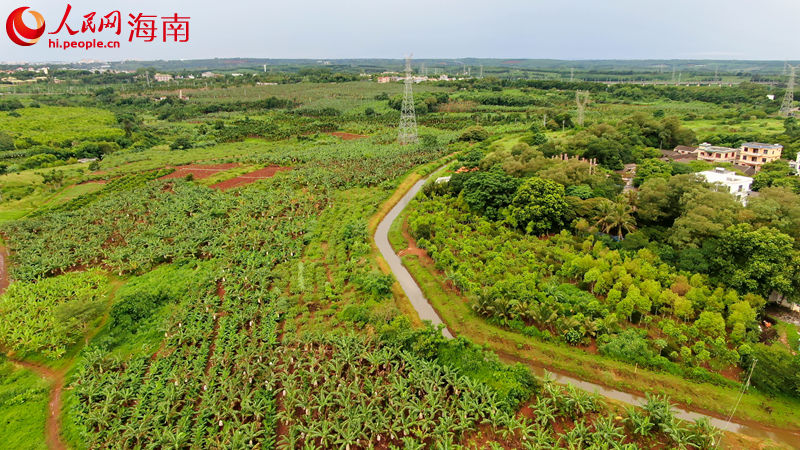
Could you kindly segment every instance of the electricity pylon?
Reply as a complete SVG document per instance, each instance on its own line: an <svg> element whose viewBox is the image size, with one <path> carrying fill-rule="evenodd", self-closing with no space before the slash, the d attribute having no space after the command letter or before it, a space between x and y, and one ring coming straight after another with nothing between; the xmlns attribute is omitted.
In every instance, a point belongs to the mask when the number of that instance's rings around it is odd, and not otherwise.
<svg viewBox="0 0 800 450"><path fill-rule="evenodd" d="M398 134L398 142L402 145L417 143L418 141L417 126L412 88L413 82L413 77L411 67L411 55L406 57L404 89L404 94L401 111L401 117Z"/></svg>
<svg viewBox="0 0 800 450"><path fill-rule="evenodd" d="M577 124L582 127L584 123L584 116L585 108L589 101L589 97L590 93L587 91L576 91L577 118Z"/></svg>
<svg viewBox="0 0 800 450"><path fill-rule="evenodd" d="M780 111L781 115L786 116L791 115L792 111L792 107L794 99L793 97L795 84L795 76L796 66L788 65L789 71L789 76L786 90L782 105Z"/></svg>

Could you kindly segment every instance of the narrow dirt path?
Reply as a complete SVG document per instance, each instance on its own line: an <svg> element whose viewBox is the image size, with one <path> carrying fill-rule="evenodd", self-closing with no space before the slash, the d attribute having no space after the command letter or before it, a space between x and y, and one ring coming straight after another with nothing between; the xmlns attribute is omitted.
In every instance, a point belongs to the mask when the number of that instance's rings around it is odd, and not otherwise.
<svg viewBox="0 0 800 450"><path fill-rule="evenodd" d="M55 450L65 450L66 448L60 437L60 414L62 403L61 399L65 381L65 370L56 371L46 366L36 363L18 360L9 357L10 361L17 365L32 371L52 384L47 418L46 421L45 431L48 448Z"/></svg>
<svg viewBox="0 0 800 450"><path fill-rule="evenodd" d="M62 407L62 395L64 388L66 374L76 361L74 357L66 363L62 369L56 370L40 363L33 362L16 359L5 352L7 359L17 366L30 370L51 383L50 397L45 427L46 443L51 450L66 450L66 446L61 439L61 427L60 414ZM96 336L105 325L110 317L108 311L98 326L84 337L84 345L88 345L89 341ZM119 289L123 284L122 280L114 279L110 282L111 290L109 294L109 308ZM4 261L2 257L4 248L0 247L0 268L5 273ZM1 295L4 289L0 289Z"/></svg>
<svg viewBox="0 0 800 450"><path fill-rule="evenodd" d="M51 390L45 429L46 439L47 444L50 449L61 450L66 448L60 437L60 412L62 403L61 399L65 381L64 377L66 370L56 371L48 367L41 364L18 360L8 357L9 361L17 365L32 371L41 377L49 381L52 386ZM7 268L8 252L5 247L0 246L0 295L2 295L9 285L8 269Z"/></svg>
<svg viewBox="0 0 800 450"><path fill-rule="evenodd" d="M2 295L10 284L7 268L8 250L4 246L0 245L0 295Z"/></svg>

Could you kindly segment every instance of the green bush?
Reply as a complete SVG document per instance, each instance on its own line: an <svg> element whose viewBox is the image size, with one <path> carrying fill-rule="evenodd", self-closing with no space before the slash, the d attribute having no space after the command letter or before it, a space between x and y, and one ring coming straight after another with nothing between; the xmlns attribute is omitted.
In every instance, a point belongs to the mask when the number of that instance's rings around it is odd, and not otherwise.
<svg viewBox="0 0 800 450"><path fill-rule="evenodd" d="M489 133L483 127L479 126L473 126L468 128L459 136L458 140L462 141L475 142L480 142L485 140L489 138Z"/></svg>

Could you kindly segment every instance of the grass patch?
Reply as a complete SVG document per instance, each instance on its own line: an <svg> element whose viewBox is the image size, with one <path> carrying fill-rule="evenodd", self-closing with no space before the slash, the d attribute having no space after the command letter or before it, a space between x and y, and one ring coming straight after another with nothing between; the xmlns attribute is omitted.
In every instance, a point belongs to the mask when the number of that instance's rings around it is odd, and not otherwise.
<svg viewBox="0 0 800 450"><path fill-rule="evenodd" d="M0 355L0 435L2 439L1 447L11 449L47 449L46 441L44 432L49 400L49 386L47 382L29 370L16 367Z"/></svg>

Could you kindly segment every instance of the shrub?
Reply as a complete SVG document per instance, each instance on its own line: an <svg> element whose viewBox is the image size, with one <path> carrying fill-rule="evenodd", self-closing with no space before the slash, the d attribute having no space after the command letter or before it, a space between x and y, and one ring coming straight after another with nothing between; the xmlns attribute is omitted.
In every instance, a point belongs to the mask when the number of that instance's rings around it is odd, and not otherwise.
<svg viewBox="0 0 800 450"><path fill-rule="evenodd" d="M468 128L459 136L458 140L462 141L475 142L479 142L488 139L489 133L483 127L479 126L473 126Z"/></svg>

